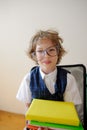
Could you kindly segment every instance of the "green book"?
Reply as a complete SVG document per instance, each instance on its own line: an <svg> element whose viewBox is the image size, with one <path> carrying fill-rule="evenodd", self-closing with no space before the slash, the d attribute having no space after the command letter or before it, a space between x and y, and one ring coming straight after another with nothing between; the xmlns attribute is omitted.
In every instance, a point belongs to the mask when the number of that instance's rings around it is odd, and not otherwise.
<svg viewBox="0 0 87 130"><path fill-rule="evenodd" d="M32 120L31 119L30 124L35 126L46 127L54 129L56 129L56 130L60 128L60 130L84 130L82 124L80 122L79 126L73 126L69 125L57 124L53 123L41 122Z"/></svg>

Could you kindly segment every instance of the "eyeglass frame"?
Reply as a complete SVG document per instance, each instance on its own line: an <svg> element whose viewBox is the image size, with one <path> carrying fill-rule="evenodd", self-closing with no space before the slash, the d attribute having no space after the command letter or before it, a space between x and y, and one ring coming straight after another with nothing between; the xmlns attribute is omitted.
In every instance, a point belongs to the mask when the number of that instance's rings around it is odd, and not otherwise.
<svg viewBox="0 0 87 130"><path fill-rule="evenodd" d="M44 57L45 55L46 54L53 57L58 55L59 51L58 49L60 49L60 46L56 45L52 46L49 47L44 50L43 49L41 53L43 54ZM49 54L47 50L52 47L55 47L56 51L56 55L53 55L53 56ZM36 51L32 53L32 56L35 57L36 56L36 52L39 52L37 51Z"/></svg>

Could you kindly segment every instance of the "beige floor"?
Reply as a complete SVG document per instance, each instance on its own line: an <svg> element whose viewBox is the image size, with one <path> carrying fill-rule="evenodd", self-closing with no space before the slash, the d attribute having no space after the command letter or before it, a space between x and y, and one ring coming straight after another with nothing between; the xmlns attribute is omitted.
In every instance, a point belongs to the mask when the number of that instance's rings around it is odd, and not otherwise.
<svg viewBox="0 0 87 130"><path fill-rule="evenodd" d="M0 111L0 130L23 130L23 129L25 126L25 119L24 115L16 114L3 111Z"/></svg>

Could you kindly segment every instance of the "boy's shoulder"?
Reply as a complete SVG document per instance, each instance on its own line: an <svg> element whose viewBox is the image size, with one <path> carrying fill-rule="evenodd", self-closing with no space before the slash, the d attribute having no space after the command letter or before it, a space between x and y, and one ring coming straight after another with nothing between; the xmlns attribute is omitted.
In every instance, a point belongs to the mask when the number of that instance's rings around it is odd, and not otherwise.
<svg viewBox="0 0 87 130"><path fill-rule="evenodd" d="M57 66L57 69L60 74L60 72L65 73L72 73L70 71L65 69L61 66Z"/></svg>
<svg viewBox="0 0 87 130"><path fill-rule="evenodd" d="M31 69L31 71L35 69L39 68L39 66L33 66Z"/></svg>
<svg viewBox="0 0 87 130"><path fill-rule="evenodd" d="M33 73L38 71L39 70L39 66L35 66L31 68L30 73Z"/></svg>

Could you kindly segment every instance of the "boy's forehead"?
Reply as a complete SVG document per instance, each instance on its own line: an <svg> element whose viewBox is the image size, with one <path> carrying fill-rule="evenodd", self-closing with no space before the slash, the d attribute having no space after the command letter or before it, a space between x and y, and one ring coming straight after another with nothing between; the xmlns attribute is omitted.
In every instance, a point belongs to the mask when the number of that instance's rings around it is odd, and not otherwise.
<svg viewBox="0 0 87 130"><path fill-rule="evenodd" d="M40 38L37 42L37 44L46 44L44 43L49 44L53 44L51 40L47 38Z"/></svg>
<svg viewBox="0 0 87 130"><path fill-rule="evenodd" d="M45 49L50 47L56 44L52 43L52 41L48 39L49 40L44 39L44 40L39 41L36 46L36 49Z"/></svg>

